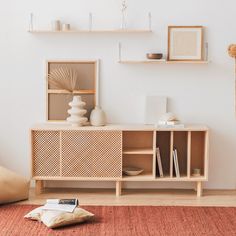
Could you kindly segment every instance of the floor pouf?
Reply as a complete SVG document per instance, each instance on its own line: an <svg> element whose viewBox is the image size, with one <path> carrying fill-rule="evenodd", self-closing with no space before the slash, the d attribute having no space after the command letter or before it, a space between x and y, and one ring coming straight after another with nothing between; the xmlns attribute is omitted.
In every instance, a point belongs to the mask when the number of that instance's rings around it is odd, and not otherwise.
<svg viewBox="0 0 236 236"><path fill-rule="evenodd" d="M22 177L15 173L1 166L0 167L0 204L13 202L28 199L29 191L29 181L23 177Z"/></svg>

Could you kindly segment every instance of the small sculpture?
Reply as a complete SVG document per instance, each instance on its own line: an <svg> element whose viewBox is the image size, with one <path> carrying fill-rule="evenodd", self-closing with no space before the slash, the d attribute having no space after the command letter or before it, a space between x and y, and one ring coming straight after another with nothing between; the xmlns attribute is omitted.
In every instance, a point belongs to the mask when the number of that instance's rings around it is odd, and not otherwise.
<svg viewBox="0 0 236 236"><path fill-rule="evenodd" d="M69 103L69 106L71 106L71 109L68 110L68 112L70 115L67 119L68 122L72 124L72 126L82 126L86 123L88 119L85 117L84 116L87 112L87 110L82 108L86 105L86 103L82 101L81 96L74 96L72 102Z"/></svg>

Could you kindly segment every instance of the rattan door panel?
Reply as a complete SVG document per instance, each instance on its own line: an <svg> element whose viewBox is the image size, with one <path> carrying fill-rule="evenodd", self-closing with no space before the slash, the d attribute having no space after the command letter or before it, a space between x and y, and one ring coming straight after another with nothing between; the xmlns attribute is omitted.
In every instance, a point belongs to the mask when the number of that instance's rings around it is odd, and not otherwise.
<svg viewBox="0 0 236 236"><path fill-rule="evenodd" d="M32 175L35 176L40 176L51 177L60 176L60 132L58 131L32 131Z"/></svg>
<svg viewBox="0 0 236 236"><path fill-rule="evenodd" d="M62 176L65 177L108 178L118 178L122 177L122 135L121 131L62 131Z"/></svg>

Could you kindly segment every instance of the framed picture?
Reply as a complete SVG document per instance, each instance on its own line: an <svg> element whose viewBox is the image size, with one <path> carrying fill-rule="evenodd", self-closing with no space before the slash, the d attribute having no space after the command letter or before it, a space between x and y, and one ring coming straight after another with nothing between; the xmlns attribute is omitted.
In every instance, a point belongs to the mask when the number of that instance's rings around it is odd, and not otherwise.
<svg viewBox="0 0 236 236"><path fill-rule="evenodd" d="M85 108L87 111L86 116L88 119L93 108L99 103L99 60L81 60L69 61L51 60L46 62L46 116L46 121L65 121L68 116L67 110L71 107L67 104L72 101L74 95L78 95L82 97L82 100L86 103ZM66 68L69 69L76 73L78 82L73 92L68 91L64 89L59 89L53 85L50 85L48 78L48 75L55 71L61 70Z"/></svg>
<svg viewBox="0 0 236 236"><path fill-rule="evenodd" d="M167 59L171 61L197 61L204 60L203 51L203 26L169 26L168 29L168 57Z"/></svg>

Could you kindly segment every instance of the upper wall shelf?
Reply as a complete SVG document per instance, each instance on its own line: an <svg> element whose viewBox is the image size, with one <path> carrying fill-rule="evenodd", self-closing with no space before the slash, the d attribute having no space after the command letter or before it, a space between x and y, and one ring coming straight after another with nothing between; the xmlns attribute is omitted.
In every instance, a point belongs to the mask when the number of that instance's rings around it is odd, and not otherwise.
<svg viewBox="0 0 236 236"><path fill-rule="evenodd" d="M34 34L71 34L88 33L121 33L123 34L128 33L126 34L135 33L151 33L152 31L153 30L145 29L102 29L98 30L76 30L60 31L42 30L30 30L27 32Z"/></svg>
<svg viewBox="0 0 236 236"><path fill-rule="evenodd" d="M91 33L128 33L126 34L135 33L151 33L152 31L152 16L150 12L148 14L148 23L146 27L142 28L128 28L123 25L123 21L121 28L95 29L93 27L93 17L92 13L89 13L88 24L88 28L84 29L71 29L70 24L65 24L69 27L63 28L61 23L58 19L54 22L56 27L52 27L50 31L50 29L39 29L35 28L34 23L34 16L32 12L30 15L29 28L28 32L34 34L62 34Z"/></svg>

